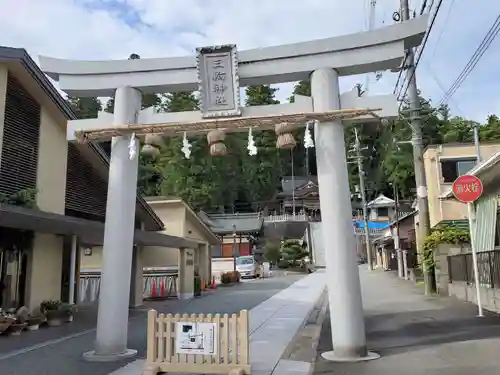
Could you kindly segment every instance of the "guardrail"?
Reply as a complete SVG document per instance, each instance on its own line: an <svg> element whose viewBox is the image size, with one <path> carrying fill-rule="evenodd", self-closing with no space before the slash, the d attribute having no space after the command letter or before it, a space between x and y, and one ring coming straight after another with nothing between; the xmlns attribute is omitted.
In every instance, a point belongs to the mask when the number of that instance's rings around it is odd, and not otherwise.
<svg viewBox="0 0 500 375"><path fill-rule="evenodd" d="M389 229L387 228L369 228L369 234L372 235L380 234L385 231ZM357 235L364 235L365 231L365 229L364 228L360 228L354 227L354 233Z"/></svg>
<svg viewBox="0 0 500 375"><path fill-rule="evenodd" d="M177 286L178 272L173 270L149 269L145 269L143 277L143 298L158 297L173 297L177 296ZM99 299L101 276L100 271L85 271L80 273L78 300L78 304L93 302ZM155 295L153 295L153 289L155 289Z"/></svg>
<svg viewBox="0 0 500 375"><path fill-rule="evenodd" d="M150 310L148 314L147 335L147 351L146 362L143 375L155 375L159 373L203 373L250 374L251 370L249 354L249 315L247 310L240 311L239 315L217 314L167 315L159 314L154 310Z"/></svg>
<svg viewBox="0 0 500 375"><path fill-rule="evenodd" d="M265 222L274 222L293 221L308 221L309 217L305 214L294 214L296 215L290 214L283 214L281 215L273 215L265 216L264 219Z"/></svg>

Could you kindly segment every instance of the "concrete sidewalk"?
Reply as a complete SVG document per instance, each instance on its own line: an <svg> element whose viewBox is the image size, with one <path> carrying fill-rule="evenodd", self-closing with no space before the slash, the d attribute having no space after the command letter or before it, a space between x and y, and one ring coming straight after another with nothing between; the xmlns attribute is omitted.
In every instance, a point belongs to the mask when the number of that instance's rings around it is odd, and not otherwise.
<svg viewBox="0 0 500 375"><path fill-rule="evenodd" d="M310 363L290 361L282 359L283 354L307 319L323 292L326 280L326 275L322 270L305 277L251 309L249 313L250 319L250 360L252 367L252 375L265 375L306 374L310 373ZM144 365L144 360L137 360L109 374L113 375L140 375Z"/></svg>
<svg viewBox="0 0 500 375"><path fill-rule="evenodd" d="M382 357L375 361L351 364L339 364L322 360L321 353L332 349L330 322L328 318L324 321L315 367L314 374L371 375L401 374L406 375L496 375L500 373L500 319L498 315L490 314L483 318L476 317L477 306L445 297L427 297L423 295L423 289L407 281L401 280L392 272L374 271L370 272L364 267L360 267L369 349L378 352Z"/></svg>

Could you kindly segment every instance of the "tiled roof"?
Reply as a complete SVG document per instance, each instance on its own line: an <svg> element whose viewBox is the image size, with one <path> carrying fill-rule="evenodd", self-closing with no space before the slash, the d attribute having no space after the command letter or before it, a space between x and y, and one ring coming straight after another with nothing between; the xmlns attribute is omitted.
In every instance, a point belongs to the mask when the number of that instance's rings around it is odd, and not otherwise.
<svg viewBox="0 0 500 375"><path fill-rule="evenodd" d="M377 206L385 207L394 205L395 201L394 200L389 198L382 194L380 194L377 198L368 203L368 207L379 207Z"/></svg>
<svg viewBox="0 0 500 375"><path fill-rule="evenodd" d="M210 220L215 225L211 227L214 232L219 234L226 233L231 233L234 231L240 233L257 232L261 230L264 221L263 217L260 217L258 213L237 213L235 214L206 214Z"/></svg>
<svg viewBox="0 0 500 375"><path fill-rule="evenodd" d="M293 190L296 189L301 186L308 183L310 181L317 183L317 177L315 176L283 176L281 184L282 188L282 192L286 194L292 194Z"/></svg>

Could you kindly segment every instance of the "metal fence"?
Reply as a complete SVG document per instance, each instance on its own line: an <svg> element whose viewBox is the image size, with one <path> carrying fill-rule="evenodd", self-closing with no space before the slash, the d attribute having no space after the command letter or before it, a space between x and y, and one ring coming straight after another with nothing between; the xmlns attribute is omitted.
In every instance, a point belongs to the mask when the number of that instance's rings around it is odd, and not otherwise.
<svg viewBox="0 0 500 375"><path fill-rule="evenodd" d="M167 270L144 270L143 281L143 298L158 297L173 297L177 296L177 281L178 275L177 271ZM100 292L101 276L100 272L92 271L81 272L80 277L78 299L78 303L89 303L98 300ZM156 291L153 293L153 289Z"/></svg>
<svg viewBox="0 0 500 375"><path fill-rule="evenodd" d="M477 252L478 272L478 280L480 285L493 288L500 288L500 250L494 250L490 251ZM469 253L450 256L448 256L448 268L449 282L465 282L470 284L474 284L474 276L472 254Z"/></svg>

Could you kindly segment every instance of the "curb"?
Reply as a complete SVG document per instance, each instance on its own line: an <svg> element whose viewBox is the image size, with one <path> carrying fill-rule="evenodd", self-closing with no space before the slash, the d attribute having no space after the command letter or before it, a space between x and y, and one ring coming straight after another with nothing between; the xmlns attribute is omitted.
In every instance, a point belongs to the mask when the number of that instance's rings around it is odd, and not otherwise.
<svg viewBox="0 0 500 375"><path fill-rule="evenodd" d="M325 286L319 297L315 302L306 316L300 327L295 334L292 340L291 340L282 354L280 360L286 360L290 357L293 352L294 346L298 339L302 335L303 331L307 325L307 323L318 306L320 307L318 317L316 323L314 324L320 327L318 334L315 334L313 340L313 349L315 353L319 342L319 338L321 330L321 327L325 318L328 305L328 298Z"/></svg>

